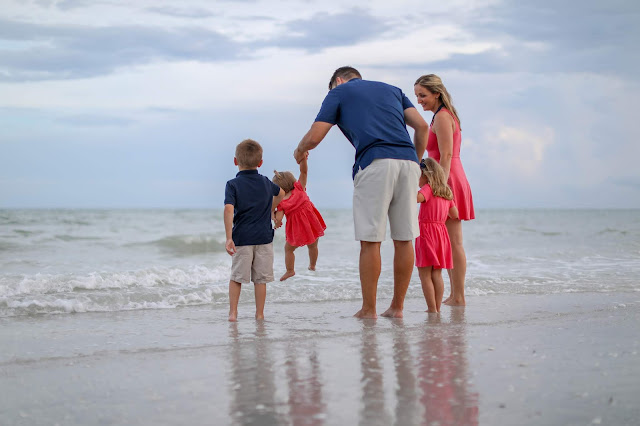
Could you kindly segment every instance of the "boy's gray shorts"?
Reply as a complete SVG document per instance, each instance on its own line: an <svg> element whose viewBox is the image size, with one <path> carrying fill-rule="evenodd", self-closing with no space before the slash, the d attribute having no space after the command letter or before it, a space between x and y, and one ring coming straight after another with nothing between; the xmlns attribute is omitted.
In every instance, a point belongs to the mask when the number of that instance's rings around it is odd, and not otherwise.
<svg viewBox="0 0 640 426"><path fill-rule="evenodd" d="M255 284L261 284L274 281L273 262L274 262L273 243L268 244L240 246L236 246L236 252L232 257L231 280L244 284L252 282Z"/></svg>

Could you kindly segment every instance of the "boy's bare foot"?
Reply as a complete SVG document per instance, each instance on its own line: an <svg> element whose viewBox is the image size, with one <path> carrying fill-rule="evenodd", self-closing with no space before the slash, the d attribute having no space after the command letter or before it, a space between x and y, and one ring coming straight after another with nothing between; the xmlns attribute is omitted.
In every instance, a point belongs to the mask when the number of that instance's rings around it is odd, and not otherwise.
<svg viewBox="0 0 640 426"><path fill-rule="evenodd" d="M466 304L465 299L463 298L459 298L455 297L457 298L452 298L448 299L444 302L442 303L450 306L465 306Z"/></svg>
<svg viewBox="0 0 640 426"><path fill-rule="evenodd" d="M295 275L295 271L291 270L293 271L286 271L284 275L280 278L280 281L283 281L289 278L294 276Z"/></svg>
<svg viewBox="0 0 640 426"><path fill-rule="evenodd" d="M354 317L361 319L377 319L377 315L374 311L373 313L368 312L364 312L364 314L362 309L355 314L354 313Z"/></svg>
<svg viewBox="0 0 640 426"><path fill-rule="evenodd" d="M236 322L237 320L237 312L230 312L229 314L228 321L231 322Z"/></svg>
<svg viewBox="0 0 640 426"><path fill-rule="evenodd" d="M313 265L309 265L308 270L313 271L317 270L316 269L315 265L311 266Z"/></svg>
<svg viewBox="0 0 640 426"><path fill-rule="evenodd" d="M389 318L403 318L403 312L404 311L390 308L384 312L381 316Z"/></svg>

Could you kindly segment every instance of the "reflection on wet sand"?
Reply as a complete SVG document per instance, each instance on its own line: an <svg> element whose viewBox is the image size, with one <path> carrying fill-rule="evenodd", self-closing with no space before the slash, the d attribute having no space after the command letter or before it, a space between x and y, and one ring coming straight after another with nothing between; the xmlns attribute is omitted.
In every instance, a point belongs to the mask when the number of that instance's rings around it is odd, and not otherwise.
<svg viewBox="0 0 640 426"><path fill-rule="evenodd" d="M367 320L362 321L361 340L361 380L362 392L361 401L360 420L359 424L365 426L383 424L387 425L391 423L390 417L385 407L383 370L379 355L377 339L377 331L375 321Z"/></svg>
<svg viewBox="0 0 640 426"><path fill-rule="evenodd" d="M418 359L418 385L421 390L420 403L425 408L421 424L458 425L478 425L478 394L474 393L470 381L467 358L466 327L464 316L464 308L455 307L450 310L450 323L445 325L441 321L439 315L430 315L423 333L419 342Z"/></svg>
<svg viewBox="0 0 640 426"><path fill-rule="evenodd" d="M265 322L256 322L256 331L253 337L243 338L239 336L237 323L232 323L228 326L231 340L231 361L230 382L232 394L230 408L230 418L233 424L244 425L277 425L285 422L276 411L276 387L274 381L273 361L271 355Z"/></svg>
<svg viewBox="0 0 640 426"><path fill-rule="evenodd" d="M417 419L420 413L418 409L417 402L418 396L416 384L415 358L412 354L407 334L408 332L403 323L403 319L395 319L393 324L394 328L393 341L393 359L395 372L397 380L396 387L396 395L397 401L395 413L395 425L409 425L418 424Z"/></svg>
<svg viewBox="0 0 640 426"><path fill-rule="evenodd" d="M326 406L323 401L321 376L318 355L315 349L310 350L309 355L303 350L300 356L297 344L291 344L287 352L286 367L287 380L289 391L289 413L291 422L294 426L301 425L307 425L318 426L324 424Z"/></svg>

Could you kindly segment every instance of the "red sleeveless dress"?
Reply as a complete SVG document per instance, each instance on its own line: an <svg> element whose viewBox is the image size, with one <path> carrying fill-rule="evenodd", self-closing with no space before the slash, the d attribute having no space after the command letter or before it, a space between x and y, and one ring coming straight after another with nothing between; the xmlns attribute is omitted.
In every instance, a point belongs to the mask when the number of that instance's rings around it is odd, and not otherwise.
<svg viewBox="0 0 640 426"><path fill-rule="evenodd" d="M451 115L454 121L456 127L453 136L453 149L448 184L452 189L454 196L454 200L458 209L460 220L471 220L475 218L472 195L470 187L460 159L461 135L460 127L458 122L451 112L445 108L441 110ZM437 136L430 127L428 135L427 152L429 157L440 163L440 155Z"/></svg>
<svg viewBox="0 0 640 426"><path fill-rule="evenodd" d="M304 246L313 243L321 236L323 236L326 225L322 217L309 198L305 190L297 180L289 198L282 200L276 210L283 211L286 217L286 224L285 228L286 240L290 245L297 247Z"/></svg>
<svg viewBox="0 0 640 426"><path fill-rule="evenodd" d="M448 232L445 223L450 208L455 205L454 201L434 196L431 187L427 184L422 187L419 191L425 197L425 201L420 204L419 218L420 235L415 242L415 263L417 267L423 267L432 266L436 269L452 269L453 265L451 244Z"/></svg>

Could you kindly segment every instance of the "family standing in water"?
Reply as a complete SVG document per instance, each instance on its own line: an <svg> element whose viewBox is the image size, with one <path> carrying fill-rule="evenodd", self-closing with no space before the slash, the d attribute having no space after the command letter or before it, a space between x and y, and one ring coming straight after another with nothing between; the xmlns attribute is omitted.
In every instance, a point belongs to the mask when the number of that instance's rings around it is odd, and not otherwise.
<svg viewBox="0 0 640 426"><path fill-rule="evenodd" d="M295 248L306 245L309 251L309 270L315 270L318 253L318 241L327 227L306 193L309 152L321 142L333 126L337 125L355 149L353 207L355 237L360 243L359 269L362 294L362 307L354 316L360 318L377 318L376 304L377 286L381 270L380 247L385 238L388 219L394 247L394 289L392 301L382 316L399 318L403 316L404 301L415 263L418 269L429 312L439 312L441 303L464 306L464 282L466 271L466 258L462 243L461 221L474 219L471 191L460 161L460 123L450 97L440 78L432 74L420 77L413 86L419 105L435 114L430 127L399 88L380 82L364 80L354 67L341 67L335 71L329 82L329 91L314 122L294 151L294 158L301 168L297 181L291 172L275 172L273 182L256 171L262 164L262 148L255 140L245 140L236 147L234 161L240 172L226 184L224 216L227 252L233 257L229 290L230 304L229 321L236 321L238 302L242 284L255 283L256 319L263 319L267 283L273 281L273 219L278 229L286 215L285 272L280 281L294 276ZM444 287L441 275L442 268L448 269L452 291L448 299L442 302ZM406 125L414 129L414 141L410 138ZM430 157L421 162L425 149Z"/></svg>

